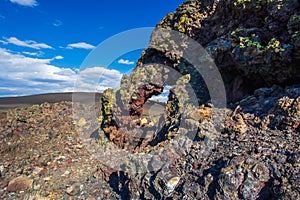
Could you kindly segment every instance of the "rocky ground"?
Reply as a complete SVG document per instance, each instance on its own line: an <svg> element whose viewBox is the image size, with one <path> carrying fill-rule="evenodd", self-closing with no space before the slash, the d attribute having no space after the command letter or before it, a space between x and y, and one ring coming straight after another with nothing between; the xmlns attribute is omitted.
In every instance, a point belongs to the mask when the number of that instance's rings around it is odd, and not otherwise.
<svg viewBox="0 0 300 200"><path fill-rule="evenodd" d="M132 74L123 76L119 90L107 89L98 104L84 104L68 102L48 103L10 110L0 115L0 199L300 199L300 103L299 50L300 6L299 1L261 0L213 0L201 1L195 0L185 2L174 13L167 16L157 25L158 31L154 31L150 43L150 47L144 51ZM225 88L223 97L227 96L227 104L222 107L213 105L209 98L208 87L201 76L184 56L209 63L213 60L222 77ZM145 104L151 96L160 94L166 85L172 86L165 109L158 115L145 110ZM199 55L199 51L189 51L193 44L187 42L186 36L201 44L208 53ZM160 28L177 31L182 34L177 41L170 39L169 32L159 31ZM196 97L191 99L187 90L189 83ZM209 80L213 83L222 80L213 76ZM161 109L162 104L157 104L156 110ZM193 99L201 105L192 104ZM209 54L213 59L205 59ZM213 65L203 65L209 69Z"/></svg>
<svg viewBox="0 0 300 200"><path fill-rule="evenodd" d="M72 102L61 102L53 104L45 103L39 105L35 105L31 107L19 108L10 111L6 114L6 118L1 119L0 134L1 151L0 166L1 174L0 178L1 182L1 186L0 199L54 199L69 198L72 196L80 194L86 198L90 196L101 196L101 193L106 193L101 189L106 185L100 181L101 177L98 173L100 163L92 157L81 142L76 130L81 128L73 119ZM86 108L82 107L82 112L90 112L91 106ZM87 184L95 183L93 188Z"/></svg>
<svg viewBox="0 0 300 200"><path fill-rule="evenodd" d="M127 199L131 198L140 199L247 199L300 199L300 151L299 125L300 121L300 87L290 87L285 89L275 86L271 88L263 88L256 91L255 95L247 97L235 105L231 105L233 109L226 109L227 116L221 134L214 137L204 130L210 122L210 115L203 114L205 110L209 113L212 108L206 107L199 109L203 116L200 125L200 129L190 149L177 151L175 155L172 149L163 149L170 140L156 147L175 158L168 161L159 171L135 173L113 169L107 166L107 162L92 155L82 138L78 135L80 131L96 130L101 124L93 123L91 119L73 121L72 102L63 102L52 104L46 103L29 107L11 110L1 121L0 139L1 147L0 167L1 173L1 188L0 193L1 199ZM89 113L97 108L90 106L80 106L81 113Z"/></svg>

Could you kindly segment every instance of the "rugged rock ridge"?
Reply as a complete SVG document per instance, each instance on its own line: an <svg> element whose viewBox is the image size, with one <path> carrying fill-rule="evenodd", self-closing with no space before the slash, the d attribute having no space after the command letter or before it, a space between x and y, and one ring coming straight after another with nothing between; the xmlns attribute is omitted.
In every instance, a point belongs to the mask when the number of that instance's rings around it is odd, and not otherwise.
<svg viewBox="0 0 300 200"><path fill-rule="evenodd" d="M287 1L271 0L214 0L200 1L196 0L183 3L174 14L169 14L156 27L180 32L201 44L213 59L223 78L228 102L227 108L219 108L210 103L210 95L205 81L184 56L183 50L191 48L182 35L182 42L171 40L159 40L168 37L168 32L153 32L149 48L144 51L136 67L130 76L123 76L120 90L107 90L102 99L103 114L101 118L101 127L108 139L121 149L126 149L133 153L143 153L141 159L147 165L141 165L132 159L122 166L122 170L104 169L103 173L110 177L113 184L113 189L121 198L164 199L299 199L300 195L299 153L300 95L299 85L300 81L300 38L299 34L300 22L300 2L296 0ZM172 85L164 116L148 119L143 118L143 104L153 95L160 94L166 85ZM188 89L189 84L202 107L192 103ZM172 148L166 147L182 135L189 135ZM150 161L146 159L147 152L158 151L159 155ZM189 55L201 59L206 56L193 53ZM160 126L164 127L158 132L154 130ZM191 148L182 148L187 144ZM143 166L149 169L143 171ZM125 195L120 191L126 191ZM158 170L155 166L160 166Z"/></svg>
<svg viewBox="0 0 300 200"><path fill-rule="evenodd" d="M256 0L246 1L237 0L227 1L215 1L211 0L201 1L188 1L179 6L174 14L169 14L156 26L163 29L177 31L186 35L201 44L213 59L224 81L228 102L235 102L250 94L260 87L270 87L275 84L283 87L299 83L300 77L299 33L300 23L300 6L299 1ZM117 124L123 126L133 119L137 119L130 127L141 124L138 120L141 116L143 104L153 95L161 94L165 85L176 85L176 81L180 76L173 77L176 71L182 76L189 76L188 84L190 84L200 103L206 103L210 101L210 96L206 83L197 71L182 55L182 49L190 49L190 44L173 40L168 37L166 33L161 32L152 34L149 48L144 51L131 75L122 77L121 89L108 95L117 97L115 104L110 103L111 109L105 109L109 113L104 115L103 128L112 140L121 147L138 145L142 141L134 139L134 134L130 133L129 129L121 130L121 135ZM115 116L119 116L119 119L114 119L110 110L114 107ZM195 53L192 57L199 57L203 56ZM172 99L167 107L172 107ZM182 84L182 88L187 87ZM130 143L125 145L122 143Z"/></svg>
<svg viewBox="0 0 300 200"><path fill-rule="evenodd" d="M299 34L300 24L299 1L295 0L288 1L268 0L256 0L242 1L238 0L224 1L218 1L209 0L205 1L188 1L180 6L174 14L170 14L163 19L158 25L158 27L175 30L184 33L198 42L205 48L213 58L221 73L226 86L227 96L229 101L234 101L242 98L245 94L252 93L256 89L260 87L270 87L274 84L285 86L298 83L300 76L299 59L300 61L299 48ZM184 68L185 63L178 59L170 56L167 52L156 52L152 49L147 49L139 61L144 64L156 61L171 63L175 69ZM195 84L199 87L199 79Z"/></svg>

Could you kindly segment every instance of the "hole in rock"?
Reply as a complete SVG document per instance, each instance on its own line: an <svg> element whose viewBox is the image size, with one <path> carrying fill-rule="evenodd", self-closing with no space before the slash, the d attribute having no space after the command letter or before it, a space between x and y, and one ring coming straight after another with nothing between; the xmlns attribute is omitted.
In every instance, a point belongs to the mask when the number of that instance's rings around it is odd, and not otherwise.
<svg viewBox="0 0 300 200"><path fill-rule="evenodd" d="M143 106L143 112L141 117L143 118L147 118L149 122L153 122L157 121L157 119L164 115L166 111L166 104L168 100L168 96L170 91L171 86L167 85L166 87L165 85L162 93L158 95L154 95L150 98L147 100Z"/></svg>

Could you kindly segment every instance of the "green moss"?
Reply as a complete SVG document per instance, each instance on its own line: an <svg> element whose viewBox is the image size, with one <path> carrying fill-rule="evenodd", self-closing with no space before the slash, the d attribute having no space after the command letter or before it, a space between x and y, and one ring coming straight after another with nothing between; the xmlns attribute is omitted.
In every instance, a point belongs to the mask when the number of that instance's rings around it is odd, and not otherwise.
<svg viewBox="0 0 300 200"><path fill-rule="evenodd" d="M252 1L250 0L237 0L234 2L234 6L237 6L242 4L249 3Z"/></svg>
<svg viewBox="0 0 300 200"><path fill-rule="evenodd" d="M180 24L181 24L185 23L186 19L186 17L185 16L181 16L180 19L179 25Z"/></svg>
<svg viewBox="0 0 300 200"><path fill-rule="evenodd" d="M276 38L272 38L268 43L269 44L265 47L264 51L265 49L265 51L269 49L274 49L276 53L282 52L286 51L286 50L289 46L290 45L283 44L277 39Z"/></svg>
<svg viewBox="0 0 300 200"><path fill-rule="evenodd" d="M185 27L186 23L187 19L186 21L187 17L185 13L184 15L181 16L178 23L178 31L184 33L185 31Z"/></svg>
<svg viewBox="0 0 300 200"><path fill-rule="evenodd" d="M252 34L251 37L239 37L240 41L240 48L253 47L260 49L261 49L264 47L260 44L258 36L256 34Z"/></svg>
<svg viewBox="0 0 300 200"><path fill-rule="evenodd" d="M125 95L125 91L121 89L120 90L120 95Z"/></svg>
<svg viewBox="0 0 300 200"><path fill-rule="evenodd" d="M299 31L295 31L292 36L292 38L294 38L298 36L299 35Z"/></svg>
<svg viewBox="0 0 300 200"><path fill-rule="evenodd" d="M273 48L278 48L280 45L280 41L275 38L273 38L268 42L268 46L266 47Z"/></svg>

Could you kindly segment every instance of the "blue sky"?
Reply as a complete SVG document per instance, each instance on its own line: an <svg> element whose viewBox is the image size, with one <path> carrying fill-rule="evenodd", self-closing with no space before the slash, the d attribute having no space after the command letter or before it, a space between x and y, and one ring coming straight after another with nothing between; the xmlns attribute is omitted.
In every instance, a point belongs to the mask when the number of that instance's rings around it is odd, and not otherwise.
<svg viewBox="0 0 300 200"><path fill-rule="evenodd" d="M128 30L145 27L154 27L166 14L175 10L184 0L160 1L162 0L140 1L132 0L134 1L77 0L0 0L0 92L0 96L17 96L43 93L62 92L74 91L74 83L77 79L80 67L82 63L86 58L97 46L111 37ZM93 76L94 73L100 71L103 76L99 81L99 87L95 90L100 91L108 87L117 87L122 74L127 73L135 66L136 61L139 57L141 50L135 50L129 53L119 55L110 66L102 66L96 65L84 70L85 77ZM93 91L95 88L90 85L86 79L85 91ZM121 48L117 44L115 48Z"/></svg>

